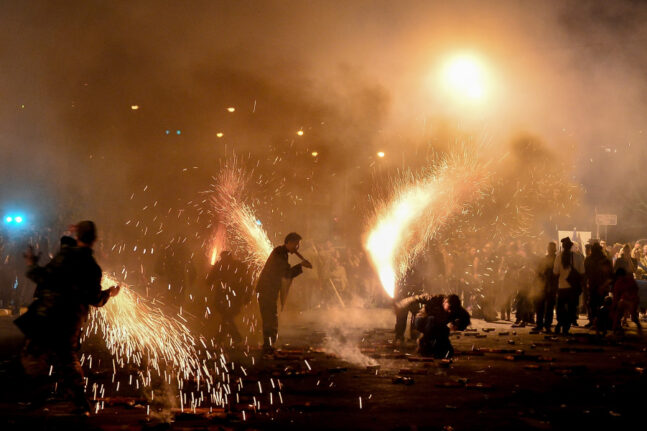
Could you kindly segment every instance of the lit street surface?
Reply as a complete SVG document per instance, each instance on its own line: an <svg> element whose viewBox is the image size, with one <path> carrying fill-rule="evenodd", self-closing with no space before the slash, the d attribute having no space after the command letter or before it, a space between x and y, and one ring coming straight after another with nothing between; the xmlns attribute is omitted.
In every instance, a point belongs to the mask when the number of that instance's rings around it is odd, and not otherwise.
<svg viewBox="0 0 647 431"><path fill-rule="evenodd" d="M324 313L315 311L292 320L293 329L286 328L285 344L275 359L262 359L257 351L252 353L257 362L253 367L249 356L240 362L249 374L244 380L246 397L233 405L231 411L181 410L177 407L146 414L147 400L132 393L122 385L122 395L105 398L105 409L84 420L65 413L66 403L52 404L50 414L26 412L19 407L19 369L15 359L19 349L19 335L16 331L2 339L2 382L0 414L9 429L65 429L76 426L107 430L172 429L328 429L332 427L347 429L568 429L573 426L593 427L626 425L641 417L646 404L643 393L647 379L644 372L647 361L644 345L631 335L621 342L599 341L588 330L575 328L572 337L557 337L541 334L530 334L530 328L511 328L509 323L490 323L474 320L473 329L451 338L458 354L451 362L417 357L411 343L404 349L394 349L390 343L392 337L390 309L363 310L376 323L372 329L350 328L350 332L361 336L358 342L359 352L375 360L375 366L365 366L348 362L322 351L325 334L315 326ZM110 367L97 369L89 374L91 381L110 384L112 372ZM268 395L271 390L270 378L282 387L280 399L274 394L271 405ZM3 331L11 326L9 318L1 320ZM254 397L261 403L260 410L253 410ZM232 359L243 356L232 351Z"/></svg>

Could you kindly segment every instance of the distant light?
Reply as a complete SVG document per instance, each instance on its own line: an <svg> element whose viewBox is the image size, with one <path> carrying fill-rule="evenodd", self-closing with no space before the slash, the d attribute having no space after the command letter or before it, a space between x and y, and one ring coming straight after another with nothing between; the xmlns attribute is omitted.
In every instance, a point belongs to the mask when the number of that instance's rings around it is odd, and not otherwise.
<svg viewBox="0 0 647 431"><path fill-rule="evenodd" d="M166 130L165 132L167 136L168 135L170 134L170 130Z"/></svg>
<svg viewBox="0 0 647 431"><path fill-rule="evenodd" d="M453 57L448 60L443 70L445 87L459 100L468 100L475 101L483 99L486 93L488 85L488 77L483 63L481 59L471 54L461 54Z"/></svg>
<svg viewBox="0 0 647 431"><path fill-rule="evenodd" d="M216 135L218 138L222 138L224 135L222 132L218 132Z"/></svg>
<svg viewBox="0 0 647 431"><path fill-rule="evenodd" d="M311 153L313 157L317 157L318 156L318 152L316 151L314 151Z"/></svg>
<svg viewBox="0 0 647 431"><path fill-rule="evenodd" d="M181 135L181 130L177 130L176 133L177 135Z"/></svg>
<svg viewBox="0 0 647 431"><path fill-rule="evenodd" d="M139 108L139 106L137 105L131 105L131 110L138 110Z"/></svg>
<svg viewBox="0 0 647 431"><path fill-rule="evenodd" d="M5 218L6 223L11 223L13 220L13 218L9 216Z"/></svg>
<svg viewBox="0 0 647 431"><path fill-rule="evenodd" d="M303 130L299 130L298 132L297 130L297 135L299 136L303 136L304 134Z"/></svg>
<svg viewBox="0 0 647 431"><path fill-rule="evenodd" d="M258 219L257 218L256 223L259 227L260 226L262 225L262 222Z"/></svg>
<svg viewBox="0 0 647 431"><path fill-rule="evenodd" d="M23 104L21 104L21 108L24 109L25 107L25 105Z"/></svg>
<svg viewBox="0 0 647 431"><path fill-rule="evenodd" d="M381 151L377 153L377 156L381 158L385 157L385 153Z"/></svg>
<svg viewBox="0 0 647 431"><path fill-rule="evenodd" d="M229 107L228 106L227 111L231 113L235 112L235 107Z"/></svg>
<svg viewBox="0 0 647 431"><path fill-rule="evenodd" d="M22 223L23 219L21 216L16 216L18 217L14 217L16 218L14 219L16 223Z"/></svg>

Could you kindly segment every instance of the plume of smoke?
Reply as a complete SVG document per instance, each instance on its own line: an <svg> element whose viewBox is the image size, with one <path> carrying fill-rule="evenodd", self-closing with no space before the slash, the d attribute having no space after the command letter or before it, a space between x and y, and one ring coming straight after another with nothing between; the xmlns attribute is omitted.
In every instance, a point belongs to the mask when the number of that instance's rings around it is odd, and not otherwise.
<svg viewBox="0 0 647 431"><path fill-rule="evenodd" d="M334 308L326 310L320 322L326 333L326 337L322 346L323 350L340 358L347 362L359 366L363 366L377 365L377 361L361 352L359 346L362 338L366 330L374 329L376 325L375 318L370 311L364 308L364 305L360 299L354 298L355 299L349 307L343 308Z"/></svg>

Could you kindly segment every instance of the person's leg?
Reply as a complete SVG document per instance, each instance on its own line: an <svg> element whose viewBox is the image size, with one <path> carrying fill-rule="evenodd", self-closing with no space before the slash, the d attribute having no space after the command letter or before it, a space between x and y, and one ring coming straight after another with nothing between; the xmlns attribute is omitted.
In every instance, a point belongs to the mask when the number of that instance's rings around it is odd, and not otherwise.
<svg viewBox="0 0 647 431"><path fill-rule="evenodd" d="M423 356L430 356L433 354L432 347L433 346L432 341L430 337L431 329L431 318L427 316L419 316L414 319L414 323L416 330L422 334L418 339L418 353Z"/></svg>
<svg viewBox="0 0 647 431"><path fill-rule="evenodd" d="M434 348L434 355L438 358L451 358L454 354L454 350L452 345L449 339L449 328L443 325L434 328L433 332L433 336L435 341Z"/></svg>
<svg viewBox="0 0 647 431"><path fill-rule="evenodd" d="M395 314L396 314L395 333L395 340L404 341L404 335L406 328L407 317L409 312L408 307L403 309L398 309Z"/></svg>
<svg viewBox="0 0 647 431"><path fill-rule="evenodd" d="M278 334L278 304L277 302L278 298L266 297L259 297L259 302L262 321L263 335L263 346L264 350L269 351L273 350L273 347L276 341Z"/></svg>
<svg viewBox="0 0 647 431"><path fill-rule="evenodd" d="M89 414L91 410L90 405L85 395L85 390L83 373L77 352L73 347L68 345L56 350L56 363L59 369L59 374L63 381L63 386L66 387L79 413L85 414Z"/></svg>
<svg viewBox="0 0 647 431"><path fill-rule="evenodd" d="M550 331L553 321L555 305L556 305L556 292L550 292L546 295L545 306L544 329Z"/></svg>
<svg viewBox="0 0 647 431"><path fill-rule="evenodd" d="M546 299L545 295L542 295L536 299L535 304L536 324L535 329L539 331L543 329L544 325L546 308Z"/></svg>
<svg viewBox="0 0 647 431"><path fill-rule="evenodd" d="M571 287L571 300L570 304L571 322L571 326L579 326L578 321L580 306L579 307L581 294L575 289Z"/></svg>
<svg viewBox="0 0 647 431"><path fill-rule="evenodd" d="M52 380L49 374L51 356L43 346L33 340L27 339L21 353L20 360L27 378L26 391L32 408L38 408L44 406L52 386Z"/></svg>
<svg viewBox="0 0 647 431"><path fill-rule="evenodd" d="M597 292L597 288L592 286L589 290L589 294L588 299L589 304L588 306L590 315L589 322L592 326L596 324L597 317L601 304L600 298Z"/></svg>
<svg viewBox="0 0 647 431"><path fill-rule="evenodd" d="M566 294L565 289L559 289L557 296L557 323L556 332L560 332L564 330L566 323L570 316L568 316L568 303ZM570 327L570 323L568 326Z"/></svg>

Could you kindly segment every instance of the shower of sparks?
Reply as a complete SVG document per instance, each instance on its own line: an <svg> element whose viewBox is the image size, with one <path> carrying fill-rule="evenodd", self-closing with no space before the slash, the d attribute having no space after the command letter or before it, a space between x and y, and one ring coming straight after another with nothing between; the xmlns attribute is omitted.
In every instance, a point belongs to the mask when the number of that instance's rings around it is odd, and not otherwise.
<svg viewBox="0 0 647 431"><path fill-rule="evenodd" d="M192 335L181 316L168 318L161 309L126 285L105 273L102 280L102 288L106 289L114 285L121 284L121 292L116 296L111 298L104 307L93 309L93 314L87 333L91 334L100 329L103 333L106 344L113 356L126 363L132 363L142 367L144 361L160 374L167 368L174 370L185 378L204 378L204 371L198 359L197 345L201 341Z"/></svg>
<svg viewBox="0 0 647 431"><path fill-rule="evenodd" d="M465 152L444 158L433 170L416 178L409 178L396 183L394 195L389 201L378 204L365 242L365 247L377 272L383 287L390 297L394 297L396 284L422 250L427 242L450 217L462 211L466 204L479 197L488 176L486 168L470 153Z"/></svg>
<svg viewBox="0 0 647 431"><path fill-rule="evenodd" d="M247 255L245 261L252 266L256 272L260 271L272 250L272 245L266 233L261 224L257 223L257 219L252 208L244 202L243 192L249 176L242 168L238 167L235 159L222 169L217 179L212 200L215 211L222 217L221 222L226 226L229 239L238 252L242 252Z"/></svg>

